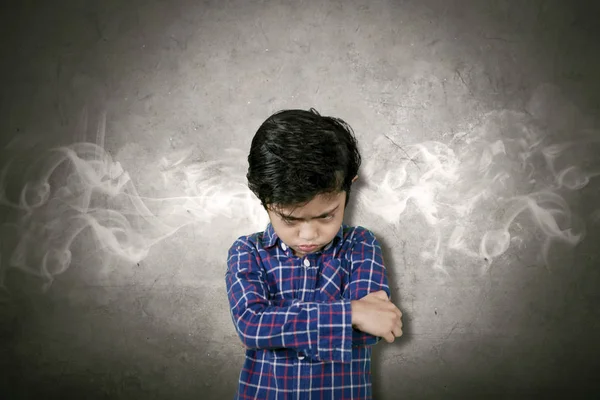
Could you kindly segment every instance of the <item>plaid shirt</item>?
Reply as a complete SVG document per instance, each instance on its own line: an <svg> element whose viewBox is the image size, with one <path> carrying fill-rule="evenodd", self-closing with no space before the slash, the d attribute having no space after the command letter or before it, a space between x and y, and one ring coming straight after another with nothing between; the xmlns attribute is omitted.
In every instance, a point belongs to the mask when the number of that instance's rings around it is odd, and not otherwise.
<svg viewBox="0 0 600 400"><path fill-rule="evenodd" d="M236 399L368 399L372 398L371 381L371 347L381 339L354 329L351 324L351 301L359 299L374 291L383 290L390 293L380 245L372 232L362 227L352 227L342 224L335 238L321 251L298 257L278 237L270 223L265 231L238 238L228 251L228 267L225 277L232 319L240 338L246 349L245 361L240 376Z"/></svg>

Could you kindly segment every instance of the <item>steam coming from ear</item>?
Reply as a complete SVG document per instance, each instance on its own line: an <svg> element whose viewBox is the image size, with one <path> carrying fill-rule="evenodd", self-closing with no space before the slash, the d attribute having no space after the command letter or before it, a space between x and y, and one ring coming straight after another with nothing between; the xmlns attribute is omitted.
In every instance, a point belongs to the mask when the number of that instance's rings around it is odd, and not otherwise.
<svg viewBox="0 0 600 400"><path fill-rule="evenodd" d="M455 256L468 257L485 270L510 248L541 243L540 253L547 264L551 243L560 242L573 247L585 237L584 223L569 209L568 196L583 188L600 173L600 143L594 133L583 131L567 142L558 140L530 114L503 110L489 113L463 131L443 137L447 143L435 141L399 145L400 140L386 135L378 136L370 152L363 157L366 161L360 174L366 185L357 190L355 200L365 213L379 216L389 224L400 224L404 217L420 216L422 223L414 229L429 235L421 258L436 269L445 272ZM91 232L96 246L87 243L86 252L102 258L105 265L114 256L132 266L145 258L152 247L190 224L198 224L206 235L231 234L228 230L220 229L223 220L232 221L246 234L263 230L270 219L256 197L249 191L245 177L247 169L246 151L228 148L218 160L194 159L191 150L178 151L139 166L138 174L147 175L167 196L141 196L129 173L103 149L105 121L101 118L95 143L80 142L39 153L22 144L32 141L27 137L18 137L7 147L0 179L0 209L6 217L0 231L0 284L5 284L8 269L17 269L42 279L46 291L57 276L67 271L73 260L73 247L76 239ZM123 161L129 153L132 159L141 159L134 146L127 146L118 153ZM600 209L591 214L592 223L600 222ZM222 239L224 253L235 237Z"/></svg>
<svg viewBox="0 0 600 400"><path fill-rule="evenodd" d="M379 137L375 144L376 157L370 157L362 173L368 185L359 192L359 202L368 212L376 214L390 223L399 223L404 213L418 214L431 231L430 244L421 256L426 260L430 260L436 269L447 272L446 263L448 255L459 253L481 263L484 271L515 242L519 244L534 237L542 241L541 254L543 261L547 264L551 244L557 241L574 247L585 237L585 227L582 221L573 214L564 196L569 192L583 188L595 177L600 175L600 169L595 154L600 154L600 141L589 132L582 132L579 139L563 143L552 143L552 137L544 132L528 114L504 110L489 113L482 118L483 122L451 137L448 144L433 141L400 147L391 137ZM522 223L527 218L536 228L538 232L526 232ZM581 165L567 164L567 160L577 160Z"/></svg>
<svg viewBox="0 0 600 400"><path fill-rule="evenodd" d="M180 152L160 160L160 171L156 176L170 192L180 192L180 197L154 198L140 196L129 175L103 148L93 143L75 143L45 152L25 171L24 184L18 189L16 198L11 200L7 193L8 181L21 169L10 161L4 168L0 180L0 205L9 208L18 217L2 225L1 277L5 278L8 268L15 268L43 279L44 289L48 289L55 277L67 270L72 260L71 248L75 239L86 230L91 230L96 243L94 251L117 257L133 265L146 257L151 247L167 238L189 224L202 223L203 229L208 232L214 219L219 217L236 218L249 227L265 226L269 218L242 180L245 175L245 156L241 150L226 150L221 160L190 162L191 152ZM13 154L18 150L14 144L6 149ZM20 157L16 153L13 162Z"/></svg>

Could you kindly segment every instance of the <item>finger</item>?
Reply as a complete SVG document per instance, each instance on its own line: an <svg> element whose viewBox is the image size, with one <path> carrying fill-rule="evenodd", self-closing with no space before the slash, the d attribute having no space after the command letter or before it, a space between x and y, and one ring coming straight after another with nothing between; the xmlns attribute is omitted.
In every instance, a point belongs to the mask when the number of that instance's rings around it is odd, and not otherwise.
<svg viewBox="0 0 600 400"><path fill-rule="evenodd" d="M384 339L389 343L393 343L395 338L394 334L391 332L384 336Z"/></svg>
<svg viewBox="0 0 600 400"><path fill-rule="evenodd" d="M375 296L384 300L388 300L389 299L387 293L383 290L379 290L381 291L374 292L374 294Z"/></svg>
<svg viewBox="0 0 600 400"><path fill-rule="evenodd" d="M403 332L402 331L402 326L400 325L398 326L397 326L393 329L393 333L395 337L399 337L402 336Z"/></svg>
<svg viewBox="0 0 600 400"><path fill-rule="evenodd" d="M387 308L388 310L393 312L395 316L399 317L400 318L402 317L402 313L397 306L390 302L391 303L387 305Z"/></svg>
<svg viewBox="0 0 600 400"><path fill-rule="evenodd" d="M388 306L388 310L392 312L393 312L395 318L401 319L402 317L402 313L396 306L391 303Z"/></svg>

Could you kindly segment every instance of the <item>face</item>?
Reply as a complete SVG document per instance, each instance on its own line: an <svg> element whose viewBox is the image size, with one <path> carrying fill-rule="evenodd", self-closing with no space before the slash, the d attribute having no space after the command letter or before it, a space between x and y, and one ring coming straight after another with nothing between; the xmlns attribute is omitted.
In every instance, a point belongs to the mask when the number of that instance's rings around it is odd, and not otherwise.
<svg viewBox="0 0 600 400"><path fill-rule="evenodd" d="M307 254L319 251L329 243L336 235L343 221L345 208L346 192L342 191L336 195L330 196L318 195L301 208L286 207L282 208L275 206L269 207L268 213L273 227L280 239L292 249L294 255L301 257ZM318 245L314 250L306 251L301 250L298 246L307 246L310 245Z"/></svg>

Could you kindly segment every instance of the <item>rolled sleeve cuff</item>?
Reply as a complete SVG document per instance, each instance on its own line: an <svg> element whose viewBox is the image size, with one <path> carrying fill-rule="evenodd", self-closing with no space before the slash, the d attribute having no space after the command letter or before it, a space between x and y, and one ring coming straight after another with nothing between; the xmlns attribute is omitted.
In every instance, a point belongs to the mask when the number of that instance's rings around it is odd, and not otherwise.
<svg viewBox="0 0 600 400"><path fill-rule="evenodd" d="M371 346L377 344L381 339L381 337L377 337L363 332L353 328L353 346Z"/></svg>
<svg viewBox="0 0 600 400"><path fill-rule="evenodd" d="M333 361L345 363L350 362L352 358L352 342L353 336L351 306L351 300L343 300L338 302L319 304L318 311L318 319L319 323L318 336L318 345L317 358L322 361Z"/></svg>

